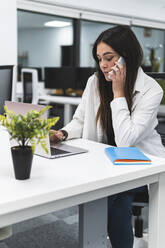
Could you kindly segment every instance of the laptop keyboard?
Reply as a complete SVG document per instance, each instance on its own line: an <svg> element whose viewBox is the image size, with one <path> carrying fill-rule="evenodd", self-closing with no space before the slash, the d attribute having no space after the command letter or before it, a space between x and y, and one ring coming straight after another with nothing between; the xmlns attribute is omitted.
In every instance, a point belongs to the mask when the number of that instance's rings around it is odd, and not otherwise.
<svg viewBox="0 0 165 248"><path fill-rule="evenodd" d="M51 155L60 155L70 153L70 152L59 149L58 149L54 147L50 147L51 149Z"/></svg>

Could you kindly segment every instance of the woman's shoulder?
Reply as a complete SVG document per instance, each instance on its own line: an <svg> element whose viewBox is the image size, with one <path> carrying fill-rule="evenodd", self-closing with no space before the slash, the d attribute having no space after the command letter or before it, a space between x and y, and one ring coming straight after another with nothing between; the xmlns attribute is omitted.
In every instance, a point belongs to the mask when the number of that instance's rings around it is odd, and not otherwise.
<svg viewBox="0 0 165 248"><path fill-rule="evenodd" d="M98 80L97 73L98 72L94 72L88 79L88 81L92 82L90 81L95 82Z"/></svg>
<svg viewBox="0 0 165 248"><path fill-rule="evenodd" d="M147 89L150 89L154 91L157 90L155 91L160 91L161 92L162 91L162 87L159 85L158 81L145 73L144 74L145 85Z"/></svg>
<svg viewBox="0 0 165 248"><path fill-rule="evenodd" d="M162 89L158 82L153 78L145 73L146 72L143 72L142 68L140 71L142 82L143 80L143 90L144 92L148 91L152 91L156 93L157 91L157 93L162 92Z"/></svg>
<svg viewBox="0 0 165 248"><path fill-rule="evenodd" d="M88 78L87 85L86 87L89 88L93 88L94 87L95 88L97 86L98 82L97 72L95 72Z"/></svg>

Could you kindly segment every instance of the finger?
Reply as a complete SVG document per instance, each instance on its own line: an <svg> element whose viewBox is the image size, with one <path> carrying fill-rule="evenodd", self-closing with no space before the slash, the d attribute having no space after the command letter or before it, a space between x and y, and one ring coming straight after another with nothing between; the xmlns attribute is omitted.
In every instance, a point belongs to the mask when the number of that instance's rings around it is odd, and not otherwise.
<svg viewBox="0 0 165 248"><path fill-rule="evenodd" d="M50 130L49 135L50 141L53 142L58 142L62 139L62 135L60 131L52 130Z"/></svg>
<svg viewBox="0 0 165 248"><path fill-rule="evenodd" d="M117 61L116 60L115 64L118 69L119 67L119 70L122 70L124 68L122 64Z"/></svg>
<svg viewBox="0 0 165 248"><path fill-rule="evenodd" d="M117 67L116 66L112 67L112 68L115 75L118 73L120 73L120 69Z"/></svg>
<svg viewBox="0 0 165 248"><path fill-rule="evenodd" d="M113 70L108 73L108 78L111 79L112 79L114 73Z"/></svg>
<svg viewBox="0 0 165 248"><path fill-rule="evenodd" d="M116 76L116 72L113 70L111 70L108 74L108 79L109 77L110 81L114 80L115 76Z"/></svg>
<svg viewBox="0 0 165 248"><path fill-rule="evenodd" d="M59 132L57 132L56 135L57 138L62 139L63 135L63 133Z"/></svg>
<svg viewBox="0 0 165 248"><path fill-rule="evenodd" d="M50 129L49 133L50 137L51 135L55 135L57 131L53 129Z"/></svg>
<svg viewBox="0 0 165 248"><path fill-rule="evenodd" d="M126 67L124 65L124 68L122 70L122 76L124 79L125 81L126 75Z"/></svg>
<svg viewBox="0 0 165 248"><path fill-rule="evenodd" d="M126 78L126 64L123 65L118 62L115 63L116 65L120 70L121 74L124 79Z"/></svg>

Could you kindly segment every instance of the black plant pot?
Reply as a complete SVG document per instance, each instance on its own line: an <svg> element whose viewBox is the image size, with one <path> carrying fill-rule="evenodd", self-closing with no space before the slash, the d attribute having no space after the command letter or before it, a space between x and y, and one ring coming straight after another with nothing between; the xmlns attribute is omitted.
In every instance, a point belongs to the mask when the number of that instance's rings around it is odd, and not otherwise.
<svg viewBox="0 0 165 248"><path fill-rule="evenodd" d="M21 180L28 179L30 177L32 161L33 157L32 148L29 146L21 147L23 146L15 146L11 148L11 150L13 162L15 177L17 179Z"/></svg>

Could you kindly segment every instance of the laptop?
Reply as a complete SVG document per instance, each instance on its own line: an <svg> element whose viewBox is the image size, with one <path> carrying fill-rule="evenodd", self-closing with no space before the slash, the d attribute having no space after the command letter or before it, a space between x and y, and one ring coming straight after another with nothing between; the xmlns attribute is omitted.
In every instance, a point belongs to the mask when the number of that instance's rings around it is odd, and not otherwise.
<svg viewBox="0 0 165 248"><path fill-rule="evenodd" d="M49 133L46 137L46 142L48 150L48 153L46 153L40 144L36 146L35 153L37 155L42 156L46 158L57 158L62 157L79 154L88 152L88 150L78 147L76 147L65 144L65 142L60 142L56 144L54 144L50 143L49 137ZM15 112L13 113L25 115L28 112L33 109L34 110L39 111L46 106L41 105L31 104L19 102L5 101L5 104L9 110ZM47 114L46 111L43 115L43 118L47 118ZM16 143L14 144L15 141L12 141L13 144L11 145L16 145Z"/></svg>

